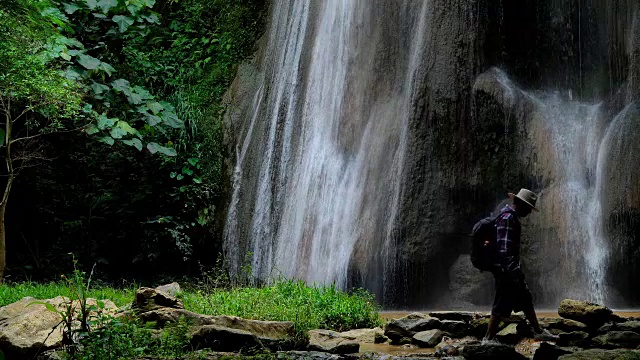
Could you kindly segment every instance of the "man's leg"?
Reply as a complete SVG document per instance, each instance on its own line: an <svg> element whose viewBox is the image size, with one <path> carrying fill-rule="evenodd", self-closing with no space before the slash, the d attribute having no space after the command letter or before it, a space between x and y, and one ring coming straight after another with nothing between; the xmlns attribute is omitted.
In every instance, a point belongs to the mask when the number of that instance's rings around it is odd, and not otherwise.
<svg viewBox="0 0 640 360"><path fill-rule="evenodd" d="M532 327L535 333L539 333L543 332L538 321L533 305L529 306L527 306L523 311L526 318L528 320Z"/></svg>
<svg viewBox="0 0 640 360"><path fill-rule="evenodd" d="M495 314L492 313L490 318L488 327L486 335L485 335L484 339L489 340L493 340L497 334L501 318L499 315Z"/></svg>

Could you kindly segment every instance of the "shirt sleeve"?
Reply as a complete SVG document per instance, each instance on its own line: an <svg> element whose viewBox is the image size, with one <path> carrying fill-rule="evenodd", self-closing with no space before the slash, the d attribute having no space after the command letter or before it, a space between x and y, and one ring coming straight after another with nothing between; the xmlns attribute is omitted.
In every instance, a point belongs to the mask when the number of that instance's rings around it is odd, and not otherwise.
<svg viewBox="0 0 640 360"><path fill-rule="evenodd" d="M518 250L519 245L518 242L520 240L515 238L515 234L513 214L507 213L498 219L496 223L497 237L496 243L498 252L498 259L503 270L509 272L520 272L520 264Z"/></svg>

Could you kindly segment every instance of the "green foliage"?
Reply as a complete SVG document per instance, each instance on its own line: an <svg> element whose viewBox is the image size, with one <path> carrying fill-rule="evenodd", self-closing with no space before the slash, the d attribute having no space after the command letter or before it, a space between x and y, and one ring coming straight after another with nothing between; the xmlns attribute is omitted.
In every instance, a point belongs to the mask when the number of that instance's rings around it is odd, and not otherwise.
<svg viewBox="0 0 640 360"><path fill-rule="evenodd" d="M65 280L64 282L37 283L31 282L26 282L0 285L0 306L5 306L28 296L43 300L53 298L57 296L67 295L73 291ZM131 303L136 290L135 286L130 288L118 289L111 287L102 286L98 287L93 286L86 294L87 297L99 299L110 299L118 306L123 306Z"/></svg>
<svg viewBox="0 0 640 360"><path fill-rule="evenodd" d="M278 321L293 321L299 334L303 337L307 330L321 328L342 331L358 328L374 327L382 325L382 321L377 311L378 307L375 303L373 296L364 290L357 290L349 294L339 290L334 285L328 286L307 286L302 281L280 280L272 285L259 288L216 289L209 294L185 292L181 296L186 309L197 312L210 315L233 315L245 318Z"/></svg>
<svg viewBox="0 0 640 360"><path fill-rule="evenodd" d="M96 325L96 330L92 331L87 337L82 340L82 350L74 356L75 359L88 360L115 359L130 359L151 356L164 359L173 359L178 358L197 359L202 354L188 354L189 346L189 324L184 318L180 318L177 323L169 324L159 332L154 332L152 323L142 324L134 320L128 320L109 317L103 317Z"/></svg>

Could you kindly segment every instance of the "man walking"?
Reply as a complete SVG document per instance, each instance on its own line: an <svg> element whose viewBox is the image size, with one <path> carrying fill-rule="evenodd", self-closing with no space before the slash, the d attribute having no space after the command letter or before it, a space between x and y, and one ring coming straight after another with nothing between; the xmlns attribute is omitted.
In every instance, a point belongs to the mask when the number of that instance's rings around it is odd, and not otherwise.
<svg viewBox="0 0 640 360"><path fill-rule="evenodd" d="M528 189L522 189L516 194L509 193L509 197L513 200L512 204L505 206L496 220L497 237L496 241L497 255L499 264L493 272L495 282L496 292L487 333L484 339L490 341L495 339L501 319L510 316L512 311L523 311L534 332L534 338L541 340L557 340L557 336L553 335L546 330L542 330L537 319L533 304L533 300L524 278L520 263L520 251L521 229L520 218L524 218L533 211L538 211L535 207L538 196Z"/></svg>

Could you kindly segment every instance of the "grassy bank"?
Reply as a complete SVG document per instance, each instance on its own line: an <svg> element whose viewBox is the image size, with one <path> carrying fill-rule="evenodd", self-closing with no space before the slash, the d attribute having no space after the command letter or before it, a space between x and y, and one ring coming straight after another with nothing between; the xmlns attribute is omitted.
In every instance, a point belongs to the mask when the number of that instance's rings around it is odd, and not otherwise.
<svg viewBox="0 0 640 360"><path fill-rule="evenodd" d="M372 295L364 291L357 291L346 293L332 286L307 286L302 281L282 280L269 286L259 287L247 287L227 289L212 289L208 291L183 291L180 295L187 310L209 315L232 315L250 319L294 322L298 332L302 333L310 329L321 328L342 331L358 328L381 326L382 321ZM4 306L28 296L38 299L46 299L58 296L69 296L70 290L66 283L20 283L0 286L0 306ZM108 287L95 287L89 290L88 297L111 300L120 307L131 304L136 290L133 286L129 288L119 289Z"/></svg>

